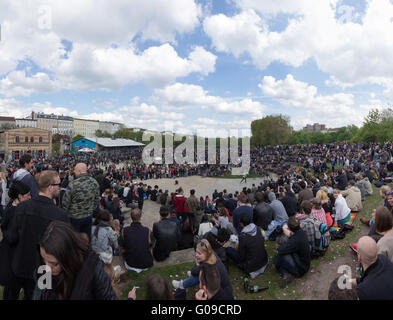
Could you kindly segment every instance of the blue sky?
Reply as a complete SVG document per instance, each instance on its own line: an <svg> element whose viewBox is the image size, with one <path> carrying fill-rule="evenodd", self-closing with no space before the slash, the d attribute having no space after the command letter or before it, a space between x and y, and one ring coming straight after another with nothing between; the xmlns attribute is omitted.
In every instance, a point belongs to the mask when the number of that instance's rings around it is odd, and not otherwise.
<svg viewBox="0 0 393 320"><path fill-rule="evenodd" d="M393 43L390 39L393 29L393 4L388 0L296 0L271 1L267 0L147 0L92 1L35 0L28 2L17 0L0 4L0 21L2 33L0 45L0 114L18 117L28 116L32 110L92 119L122 122L129 127L140 127L149 129L224 135L230 130L248 130L252 121L267 115L282 113L290 117L291 124L296 130L316 122L323 123L332 128L353 124L361 127L364 118L371 109L387 107L393 96Z"/></svg>

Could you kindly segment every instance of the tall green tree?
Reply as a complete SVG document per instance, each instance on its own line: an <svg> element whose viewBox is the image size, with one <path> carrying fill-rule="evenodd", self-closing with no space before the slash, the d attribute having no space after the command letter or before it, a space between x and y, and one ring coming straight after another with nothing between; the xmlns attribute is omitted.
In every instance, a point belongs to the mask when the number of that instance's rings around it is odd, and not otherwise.
<svg viewBox="0 0 393 320"><path fill-rule="evenodd" d="M277 116L267 116L263 118L258 120L254 120L251 124L251 133L252 131L251 144L254 145L277 145L286 144L289 140L291 136L292 132L292 128L289 124L289 118L281 114Z"/></svg>

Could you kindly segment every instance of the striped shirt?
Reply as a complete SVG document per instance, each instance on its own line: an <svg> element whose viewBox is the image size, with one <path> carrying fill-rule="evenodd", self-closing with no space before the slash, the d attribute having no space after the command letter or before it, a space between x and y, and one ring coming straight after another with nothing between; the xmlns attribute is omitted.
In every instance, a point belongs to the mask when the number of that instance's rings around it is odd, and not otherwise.
<svg viewBox="0 0 393 320"><path fill-rule="evenodd" d="M327 225L326 214L323 208L319 209L318 210L313 208L311 212L311 215L317 219L317 220L326 225Z"/></svg>

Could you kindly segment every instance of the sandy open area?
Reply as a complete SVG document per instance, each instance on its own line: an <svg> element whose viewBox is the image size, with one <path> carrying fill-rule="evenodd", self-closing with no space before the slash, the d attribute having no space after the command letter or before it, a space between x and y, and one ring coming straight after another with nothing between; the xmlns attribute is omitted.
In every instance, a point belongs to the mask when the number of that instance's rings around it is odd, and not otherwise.
<svg viewBox="0 0 393 320"><path fill-rule="evenodd" d="M237 191L241 192L244 187L251 188L252 184L259 185L266 178L247 179L247 183L240 183L241 179L231 179L209 178L203 178L198 176L187 177L177 178L179 184L175 186L175 179L156 179L144 180L143 183L151 186L158 185L163 191L168 190L170 194L180 187L182 187L185 193L184 194L187 198L190 194L190 189L196 189L196 196L199 200L200 196L204 197L207 195L211 198L215 189L220 192L227 188L227 193L233 193ZM155 202L149 200L145 200L143 208L143 224L151 229L154 222L159 221L159 205ZM125 222L125 224L130 223L129 218Z"/></svg>

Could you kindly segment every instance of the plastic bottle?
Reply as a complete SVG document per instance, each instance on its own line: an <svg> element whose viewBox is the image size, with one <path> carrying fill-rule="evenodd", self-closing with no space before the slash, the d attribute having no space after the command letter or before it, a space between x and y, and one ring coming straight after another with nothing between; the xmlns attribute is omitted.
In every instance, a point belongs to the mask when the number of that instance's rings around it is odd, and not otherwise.
<svg viewBox="0 0 393 320"><path fill-rule="evenodd" d="M243 281L244 289L245 293L249 292L248 291L249 285L249 281L247 277L245 277Z"/></svg>
<svg viewBox="0 0 393 320"><path fill-rule="evenodd" d="M270 287L265 286L261 286L255 285L250 288L250 293L257 293L268 289Z"/></svg>

